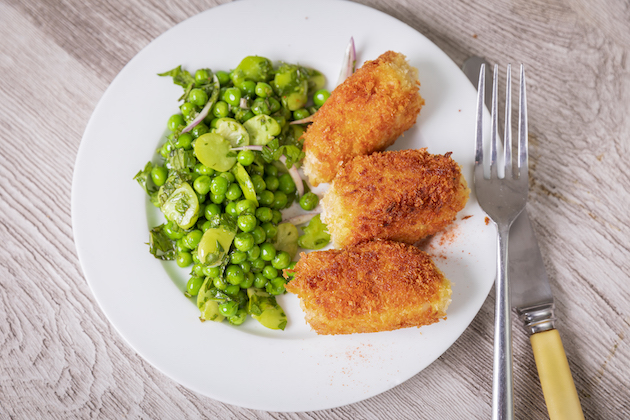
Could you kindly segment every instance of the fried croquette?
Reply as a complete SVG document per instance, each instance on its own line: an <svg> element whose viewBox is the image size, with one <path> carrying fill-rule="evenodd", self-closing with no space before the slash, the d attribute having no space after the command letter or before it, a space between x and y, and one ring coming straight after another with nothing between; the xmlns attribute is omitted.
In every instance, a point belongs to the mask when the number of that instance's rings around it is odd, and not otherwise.
<svg viewBox="0 0 630 420"><path fill-rule="evenodd" d="M331 181L335 176L340 166L355 156L368 154L386 149L405 131L414 125L424 101L420 95L417 69L409 65L404 55L396 52L388 51L373 61L368 61L334 90L329 98L314 116L313 122L304 134L304 171L313 186Z"/></svg>
<svg viewBox="0 0 630 420"><path fill-rule="evenodd" d="M341 247L376 238L393 240L412 244L443 229L455 219L456 215L466 204L470 191L458 165L450 156L450 152L443 155L429 154L426 149L379 152L366 156L357 156L340 170L321 202L324 211L321 218L327 226L335 247Z"/></svg>
<svg viewBox="0 0 630 420"><path fill-rule="evenodd" d="M286 289L298 296L308 324L319 334L344 334L386 331L409 327L418 327L435 323L446 317L446 310L451 300L450 282L435 265L427 254L414 246L390 241L375 240L338 250L317 251L302 255L294 270L294 279L287 283Z"/></svg>

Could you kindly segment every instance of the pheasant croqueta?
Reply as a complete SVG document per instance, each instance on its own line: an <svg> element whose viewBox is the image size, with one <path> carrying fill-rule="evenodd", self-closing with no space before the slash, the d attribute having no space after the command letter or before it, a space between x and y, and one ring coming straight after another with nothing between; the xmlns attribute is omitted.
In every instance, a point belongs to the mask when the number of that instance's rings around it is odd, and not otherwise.
<svg viewBox="0 0 630 420"><path fill-rule="evenodd" d="M339 172L322 200L323 213L322 220L327 226L335 247L341 247L376 238L393 240L412 244L443 229L455 219L457 213L464 208L470 193L458 164L450 157L450 153L443 155L431 155L425 149L379 152L368 156L358 156L346 164Z"/></svg>
<svg viewBox="0 0 630 420"><path fill-rule="evenodd" d="M435 323L446 317L446 310L451 300L450 282L434 264L426 253L411 245L387 241L375 240L338 250L317 251L302 255L294 270L295 276L286 286L287 290L298 296L307 321L318 334L344 334L386 331L409 327L418 327Z"/></svg>
<svg viewBox="0 0 630 420"><path fill-rule="evenodd" d="M388 51L375 60L367 62L334 90L329 98L314 116L313 122L304 134L304 171L313 186L331 181L335 176L340 166L355 156L384 150L395 142L400 135L414 125L424 101L420 95L417 69L410 66L403 54Z"/></svg>

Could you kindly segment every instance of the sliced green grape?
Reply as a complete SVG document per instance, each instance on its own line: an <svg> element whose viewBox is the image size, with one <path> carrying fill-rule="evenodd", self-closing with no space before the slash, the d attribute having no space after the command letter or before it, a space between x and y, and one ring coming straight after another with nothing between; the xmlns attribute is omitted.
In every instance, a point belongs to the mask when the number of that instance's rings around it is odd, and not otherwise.
<svg viewBox="0 0 630 420"><path fill-rule="evenodd" d="M250 145L250 136L247 130L243 126L242 124L231 118L220 118L216 124L216 132L229 141L232 147L238 147Z"/></svg>
<svg viewBox="0 0 630 420"><path fill-rule="evenodd" d="M220 313L219 308L220 301L215 300L214 295L212 292L213 282L212 278L207 277L199 290L197 297L197 306L201 313L200 318L203 321L209 321L222 322L225 317Z"/></svg>
<svg viewBox="0 0 630 420"><path fill-rule="evenodd" d="M247 288L247 294L249 299L248 306L248 311L252 316L264 326L271 329L277 329L284 330L287 324L287 317L280 305L276 301L275 297L266 292L256 288Z"/></svg>
<svg viewBox="0 0 630 420"><path fill-rule="evenodd" d="M291 223L280 223L277 228L278 230L275 239L272 243L277 251L284 251L288 253L292 259L296 256L298 249L298 235L299 237L298 229Z"/></svg>
<svg viewBox="0 0 630 420"><path fill-rule="evenodd" d="M231 150L232 144L221 135L217 133L207 133L196 139L194 149L197 159L204 165L219 172L225 172L231 169L236 162L236 158L237 154Z"/></svg>
<svg viewBox="0 0 630 420"><path fill-rule="evenodd" d="M247 130L250 136L250 144L255 145L265 145L281 132L281 127L275 119L269 116L262 114L249 119L244 124L245 129Z"/></svg>
<svg viewBox="0 0 630 420"><path fill-rule="evenodd" d="M229 250L234 238L236 234L236 230L226 226L219 226L219 227L207 229L203 235L197 249L200 262L210 267L219 266Z"/></svg>
<svg viewBox="0 0 630 420"><path fill-rule="evenodd" d="M182 182L168 197L165 202L161 205L161 209L167 219L175 222L181 228L186 230L192 227L196 222L198 218L199 206L198 198L195 192L187 182Z"/></svg>
<svg viewBox="0 0 630 420"><path fill-rule="evenodd" d="M239 163L237 163L232 170L232 174L233 173L246 199L251 201L258 205L255 188L251 178L245 168Z"/></svg>

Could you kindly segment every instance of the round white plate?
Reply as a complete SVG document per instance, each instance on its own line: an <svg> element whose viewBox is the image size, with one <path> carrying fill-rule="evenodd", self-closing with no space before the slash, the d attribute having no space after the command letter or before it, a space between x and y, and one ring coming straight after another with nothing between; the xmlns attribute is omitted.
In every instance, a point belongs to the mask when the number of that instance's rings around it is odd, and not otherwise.
<svg viewBox="0 0 630 420"><path fill-rule="evenodd" d="M177 100L182 91L168 79L155 75L180 65L189 70L206 67L216 70L231 70L247 55L263 55L274 61L282 60L320 69L328 78L328 89L335 87L345 49L352 35L357 45L358 64L391 50L404 53L419 72L421 92L426 101L416 125L395 144L394 149L427 147L431 153L453 152L454 159L459 162L469 183L472 179L475 90L455 64L445 54L418 32L389 16L364 6L344 1L267 0L263 1L239 1L211 9L182 22L156 39L131 60L110 85L92 115L80 146L73 179L72 210L75 241L85 276L101 308L118 332L141 356L172 379L197 392L221 401L254 409L274 411L303 411L330 408L356 402L386 391L421 371L449 348L471 322L487 296L494 279L495 229L487 224L473 194L451 229L433 239L426 248L453 284L453 296L447 320L421 329L413 328L389 332L340 336L318 336L307 326L295 295L279 297L290 320L285 331L271 331L250 318L242 327L233 327L226 323L199 322L197 306L183 296L187 275L172 262L162 263L148 253L148 229L162 221L133 177L154 155L155 148L162 143L168 117L179 110Z"/></svg>

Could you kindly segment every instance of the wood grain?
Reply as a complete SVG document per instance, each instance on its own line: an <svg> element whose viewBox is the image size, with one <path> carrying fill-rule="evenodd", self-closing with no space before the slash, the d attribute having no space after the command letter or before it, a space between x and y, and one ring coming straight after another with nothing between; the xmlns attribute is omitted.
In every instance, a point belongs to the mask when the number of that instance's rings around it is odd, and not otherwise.
<svg viewBox="0 0 630 420"><path fill-rule="evenodd" d="M268 413L230 406L192 392L161 374L131 350L108 323L85 282L75 251L71 224L70 197L74 161L85 125L101 95L121 68L154 38L186 18L226 1L28 1L6 0L0 4L0 193L0 354L0 418L109 418L383 419L396 418L447 419L480 419L490 417L494 295L490 295L470 327L443 356L421 373L388 392L359 403L330 410L306 413ZM558 325L587 419L630 419L630 277L630 171L627 157L630 152L630 7L627 2L570 0L516 2L504 0L482 3L470 1L359 0L404 22L430 38L460 66L469 55L481 55L501 65L524 62L527 66L530 128L531 187L528 205L557 301ZM516 413L519 420L548 418L528 340L522 329L514 327Z"/></svg>

